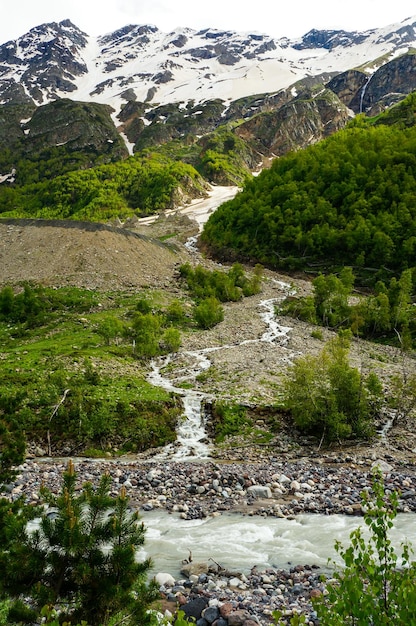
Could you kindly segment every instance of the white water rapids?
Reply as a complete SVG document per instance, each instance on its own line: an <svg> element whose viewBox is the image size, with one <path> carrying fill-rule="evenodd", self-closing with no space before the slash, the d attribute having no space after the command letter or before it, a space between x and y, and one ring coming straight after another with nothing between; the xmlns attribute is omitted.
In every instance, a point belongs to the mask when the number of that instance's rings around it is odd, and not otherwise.
<svg viewBox="0 0 416 626"><path fill-rule="evenodd" d="M147 529L145 544L141 554L152 558L154 565L154 572L168 572L178 577L182 559L186 558L191 550L194 562L206 562L210 558L229 570L248 573L253 566L264 567L274 567L286 569L292 565L317 565L324 569L328 567L328 558L341 565L341 562L334 548L335 538L345 546L349 545L349 536L352 530L365 523L361 518L338 515L329 516L310 514L299 515L295 519L262 517L258 516L247 517L236 514L225 514L218 517L194 520L184 520L159 510L148 513L142 513L141 517ZM416 527L414 514L398 514L390 536L394 545L400 555L400 544L406 540L416 547ZM364 536L368 536L367 528L364 528Z"/></svg>

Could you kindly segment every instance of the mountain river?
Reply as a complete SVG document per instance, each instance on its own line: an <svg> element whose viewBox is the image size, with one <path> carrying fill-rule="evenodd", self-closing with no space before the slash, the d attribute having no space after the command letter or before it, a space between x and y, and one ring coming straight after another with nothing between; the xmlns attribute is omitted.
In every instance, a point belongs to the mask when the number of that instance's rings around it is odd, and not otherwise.
<svg viewBox="0 0 416 626"><path fill-rule="evenodd" d="M326 568L329 559L338 560L334 547L335 538L347 545L351 530L363 523L361 518L339 515L322 515L304 514L293 519L229 514L195 520L184 520L173 514L158 510L143 513L142 517L147 528L147 534L144 553L152 557L155 571L166 571L175 576L179 574L181 560L192 550L193 560L206 560L210 558L224 567L246 572L255 565L285 568L292 564L314 564ZM151 460L161 462L196 460L203 462L209 459L211 445L206 435L201 406L207 396L197 391L179 386L181 382L191 384L197 375L210 367L209 354L215 351L233 349L229 344L185 353L191 364L179 374L175 372L175 383L169 377L170 367L176 358L173 354L153 362L148 381L183 396L184 414L178 429L177 441ZM244 341L240 345L258 342L281 344L286 341L290 328L279 325L274 318L274 306L279 299L274 298L260 302L259 312L267 327L261 338ZM416 529L414 514L398 514L392 536L393 542L398 546L406 539L416 546ZM199 204L198 220L201 229L210 212L223 200L230 197L230 190L217 188L211 199L211 204L205 199L202 210ZM279 283L282 293L287 293L290 288L287 284ZM188 247L198 253L193 241L189 241ZM192 208L187 207L186 213L192 218Z"/></svg>

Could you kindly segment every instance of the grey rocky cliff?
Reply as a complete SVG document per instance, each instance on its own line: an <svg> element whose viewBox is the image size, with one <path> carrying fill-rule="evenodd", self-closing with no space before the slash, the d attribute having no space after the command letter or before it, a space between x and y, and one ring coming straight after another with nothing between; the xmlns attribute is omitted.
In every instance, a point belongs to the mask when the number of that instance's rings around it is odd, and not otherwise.
<svg viewBox="0 0 416 626"><path fill-rule="evenodd" d="M236 131L238 135L258 150L263 155L272 155L280 156L292 150L296 150L318 141L344 127L351 116L348 110L333 93L324 90L316 96L305 94L293 100L276 111L262 114L252 118L240 126Z"/></svg>
<svg viewBox="0 0 416 626"><path fill-rule="evenodd" d="M384 64L373 72L362 70L349 70L334 77L327 85L340 99L345 105L353 110L355 114L364 113L371 115L375 115L403 99L410 93L416 89L416 55L412 50L407 53L399 56Z"/></svg>

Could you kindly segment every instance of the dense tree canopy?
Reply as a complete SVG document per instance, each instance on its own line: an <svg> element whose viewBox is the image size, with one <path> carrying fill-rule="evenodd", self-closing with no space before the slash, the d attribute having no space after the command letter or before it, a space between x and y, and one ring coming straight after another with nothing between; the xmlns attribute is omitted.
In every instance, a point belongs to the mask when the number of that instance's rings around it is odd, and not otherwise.
<svg viewBox="0 0 416 626"><path fill-rule="evenodd" d="M203 181L191 165L173 160L160 154L142 154L123 161L102 165L94 168L68 172L50 179L14 187L0 187L0 214L4 217L31 217L53 219L79 219L95 221L105 221L114 217L125 217L135 215L147 215L159 210L170 208L174 206L179 187L184 192L195 196L195 190L202 194L203 188Z"/></svg>
<svg viewBox="0 0 416 626"><path fill-rule="evenodd" d="M288 269L315 267L325 268L347 265L352 266L361 273L367 268L372 275L396 274L416 263L416 126L380 124L381 117L377 124L359 120L346 129L307 149L275 160L271 168L249 183L237 197L221 206L211 217L202 236L203 241L219 254L255 260L273 267Z"/></svg>

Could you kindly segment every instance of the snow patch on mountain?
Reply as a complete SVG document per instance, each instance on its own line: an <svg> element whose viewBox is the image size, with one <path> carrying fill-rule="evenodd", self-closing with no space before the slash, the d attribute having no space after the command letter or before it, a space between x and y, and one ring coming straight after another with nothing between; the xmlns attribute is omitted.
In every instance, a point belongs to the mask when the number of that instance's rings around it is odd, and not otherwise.
<svg viewBox="0 0 416 626"><path fill-rule="evenodd" d="M147 102L151 105L193 101L198 102L219 98L227 102L249 95L276 92L289 86L306 77L324 74L336 74L355 67L370 74L382 64L416 46L416 18L409 18L400 23L360 33L340 31L311 31L298 40L276 39L260 33L241 33L211 29L196 31L189 28L179 28L165 34L154 25L129 25L108 34L96 37L88 36L68 20L36 27L20 38L0 46L0 101L7 102L18 85L37 105L62 97L111 105L117 113L128 100Z"/></svg>

